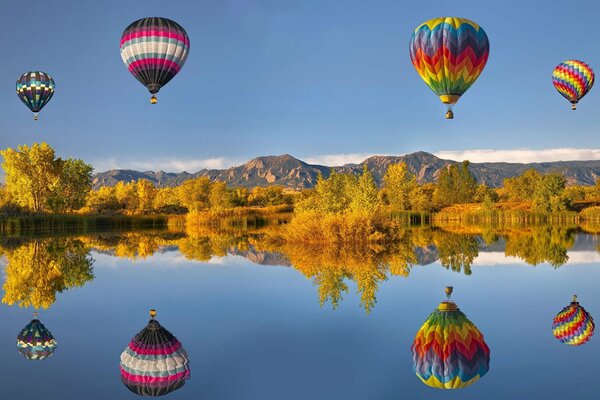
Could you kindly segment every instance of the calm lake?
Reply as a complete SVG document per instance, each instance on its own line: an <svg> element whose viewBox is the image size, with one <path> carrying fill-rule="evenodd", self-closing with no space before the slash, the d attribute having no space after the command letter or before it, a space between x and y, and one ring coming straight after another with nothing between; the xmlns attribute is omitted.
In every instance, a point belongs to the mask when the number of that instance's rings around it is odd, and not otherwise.
<svg viewBox="0 0 600 400"><path fill-rule="evenodd" d="M3 301L0 307L0 379L3 399L132 399L140 397L124 385L120 368L121 354L134 336L148 324L150 309L157 309L156 319L178 339L185 350L190 374L184 385L167 394L168 399L463 399L597 399L600 388L600 338L594 338L580 347L560 343L552 334L553 317L577 294L581 305L593 316L600 316L600 255L598 251L600 236L572 229L545 226L502 231L463 229L448 230L425 228L409 230L394 246L295 246L265 241L262 231L139 231L86 234L0 237ZM482 333L490 351L489 372L465 389L446 390L427 387L414 373L411 346L420 327L445 296L444 287L454 286L453 300ZM40 320L55 338L57 345L44 360L30 360L17 350L17 337L38 310Z"/></svg>

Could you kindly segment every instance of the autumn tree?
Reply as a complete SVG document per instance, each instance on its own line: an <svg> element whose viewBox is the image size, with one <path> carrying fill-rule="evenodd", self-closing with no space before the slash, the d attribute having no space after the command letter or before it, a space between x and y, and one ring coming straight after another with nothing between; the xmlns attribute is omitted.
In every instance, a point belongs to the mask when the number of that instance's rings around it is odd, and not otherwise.
<svg viewBox="0 0 600 400"><path fill-rule="evenodd" d="M363 168L363 173L356 179L356 183L350 187L351 198L350 203L350 210L354 212L363 212L372 213L376 211L380 204L380 200L376 183L372 174L368 169L366 163Z"/></svg>
<svg viewBox="0 0 600 400"><path fill-rule="evenodd" d="M91 177L92 167L79 160L70 159L64 160L55 157L55 151L46 143L35 143L30 147L23 144L16 149L9 148L0 152L4 160L2 166L6 175L6 187L13 201L20 206L36 212L52 211L57 212L73 211L82 207L91 185Z"/></svg>
<svg viewBox="0 0 600 400"><path fill-rule="evenodd" d="M412 209L411 204L411 198L415 193L418 186L415 175L410 172L406 163L402 162L397 164L391 164L387 170L383 180L383 185L385 189L387 202L391 206L392 210L401 211Z"/></svg>
<svg viewBox="0 0 600 400"><path fill-rule="evenodd" d="M139 179L136 184L135 187L137 195L137 211L140 213L149 213L153 211L154 207L154 202L157 192L157 190L152 182L146 179Z"/></svg>
<svg viewBox="0 0 600 400"><path fill-rule="evenodd" d="M210 206L210 200L211 182L209 178L205 177L197 178L186 181L177 188L177 194L183 207L184 206L190 212L196 212L208 209Z"/></svg>

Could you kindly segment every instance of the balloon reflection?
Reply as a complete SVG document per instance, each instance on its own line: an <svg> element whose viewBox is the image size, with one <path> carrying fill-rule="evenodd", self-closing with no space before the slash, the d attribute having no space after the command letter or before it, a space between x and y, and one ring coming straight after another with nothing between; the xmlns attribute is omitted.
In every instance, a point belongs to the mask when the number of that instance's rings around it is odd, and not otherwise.
<svg viewBox="0 0 600 400"><path fill-rule="evenodd" d="M129 390L138 395L155 397L165 395L184 386L185 382L190 376L189 357L179 341L155 319L156 313L154 309L150 311L151 318L146 327L139 332L130 342L121 355L119 367L122 381Z"/></svg>
<svg viewBox="0 0 600 400"><path fill-rule="evenodd" d="M52 355L57 347L57 343L50 331L44 326L37 317L37 311L34 316L34 317L28 325L26 325L17 337L17 349L24 357L30 360L43 360Z"/></svg>
<svg viewBox="0 0 600 400"><path fill-rule="evenodd" d="M489 369L490 351L481 333L477 328L458 308L454 302L449 300L441 302L437 309L433 311L417 333L411 348L413 354L414 370L423 383L434 388L445 389L459 389L469 386L487 373ZM449 287L447 293L449 298L452 291Z"/></svg>
<svg viewBox="0 0 600 400"><path fill-rule="evenodd" d="M575 294L571 303L560 311L553 320L552 330L555 337L562 343L574 346L582 345L588 342L593 336L595 327L592 316L581 306L577 300L577 296Z"/></svg>

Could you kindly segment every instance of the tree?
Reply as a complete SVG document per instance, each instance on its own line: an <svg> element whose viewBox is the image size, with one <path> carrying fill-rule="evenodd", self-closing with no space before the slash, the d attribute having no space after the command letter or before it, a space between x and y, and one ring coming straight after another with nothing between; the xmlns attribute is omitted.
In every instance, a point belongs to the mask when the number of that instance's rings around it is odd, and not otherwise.
<svg viewBox="0 0 600 400"><path fill-rule="evenodd" d="M197 178L185 182L177 188L177 195L182 205L187 208L189 212L196 212L208 209L210 206L210 201L209 199L211 187L211 182L209 178L205 177Z"/></svg>
<svg viewBox="0 0 600 400"><path fill-rule="evenodd" d="M154 202L157 192L156 188L152 182L146 179L141 179L136 182L137 199L138 197L137 206L137 211L141 213L149 213L153 210Z"/></svg>
<svg viewBox="0 0 600 400"><path fill-rule="evenodd" d="M35 143L30 147L23 145L19 146L17 150L9 148L0 152L4 160L2 166L6 175L6 187L15 203L23 207L28 208L35 212L42 212L46 210L49 199L53 196L55 188L59 185L61 170L61 162L55 158L55 151L46 143Z"/></svg>
<svg viewBox="0 0 600 400"><path fill-rule="evenodd" d="M420 195L419 191L417 190L418 186L415 175L410 172L405 161L397 164L391 164L387 170L383 180L387 200L393 211L402 211L411 209L411 199L413 195ZM421 199L417 202L421 205Z"/></svg>
<svg viewBox="0 0 600 400"><path fill-rule="evenodd" d="M60 161L60 174L58 182L51 197L48 202L53 212L72 212L80 209L85 205L86 199L92 187L92 177L93 167L79 159L70 159Z"/></svg>
<svg viewBox="0 0 600 400"><path fill-rule="evenodd" d="M119 204L119 208L125 210L130 213L134 213L138 208L139 203L139 199L137 193L137 188L135 182L131 182L127 183L120 181L114 187L114 193L117 200Z"/></svg>
<svg viewBox="0 0 600 400"><path fill-rule="evenodd" d="M459 165L449 165L445 168L442 168L436 183L436 188L434 194L434 201L438 207L443 207L452 204L460 204L473 202L474 197L477 189L477 183L469 169L470 162L466 160Z"/></svg>
<svg viewBox="0 0 600 400"><path fill-rule="evenodd" d="M91 176L93 168L81 160L75 159L63 160L55 157L55 152L46 142L35 143L30 147L25 145L19 146L17 150L10 148L0 152L4 160L2 167L6 174L6 188L13 202L20 206L36 212L52 211L57 212L68 212L77 210L84 206L86 197L91 187Z"/></svg>
<svg viewBox="0 0 600 400"><path fill-rule="evenodd" d="M550 173L545 175L540 179L533 192L533 207L536 211L545 213L563 211L567 209L568 204L567 199L562 196L566 183L565 177L557 173Z"/></svg>
<svg viewBox="0 0 600 400"><path fill-rule="evenodd" d="M363 172L356 181L356 184L351 187L351 191L352 195L350 203L350 210L354 212L361 212L372 213L376 211L380 204L377 187L373 176L365 164L363 168Z"/></svg>

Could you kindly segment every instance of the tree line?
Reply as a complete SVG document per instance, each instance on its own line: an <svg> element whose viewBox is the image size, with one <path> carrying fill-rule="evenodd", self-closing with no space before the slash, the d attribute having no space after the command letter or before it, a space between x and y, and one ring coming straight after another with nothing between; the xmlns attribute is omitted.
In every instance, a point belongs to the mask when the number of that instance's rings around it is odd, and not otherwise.
<svg viewBox="0 0 600 400"><path fill-rule="evenodd" d="M547 213L570 210L575 202L600 200L600 181L594 186L567 186L563 175L556 172L543 174L531 168L519 176L505 179L502 188L493 188L478 183L470 171L468 161L450 165L440 170L435 183L420 183L405 163L392 164L388 168L380 188L365 165L362 174L341 174L334 171L327 177L319 176L315 187L294 193L280 186L245 188L228 188L225 182L213 181L205 177L191 179L173 188L157 188L151 181L143 179L136 182L120 182L114 186L92 190L92 166L79 159L64 159L57 157L54 150L45 142L1 151L6 184L0 190L0 214L52 213L61 214L77 212L91 214L153 214L194 213L210 210L220 210L244 207L262 207L294 205L296 215L317 214L323 216L357 216L368 219L381 212L396 212L431 213L455 204L480 203L491 210L496 202L520 202L529 204L533 211Z"/></svg>

